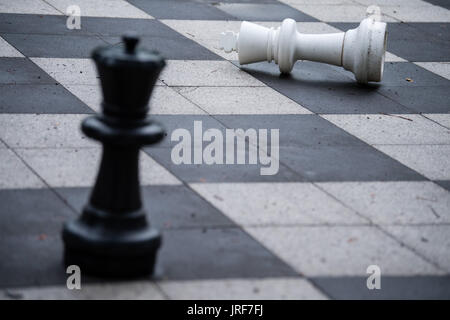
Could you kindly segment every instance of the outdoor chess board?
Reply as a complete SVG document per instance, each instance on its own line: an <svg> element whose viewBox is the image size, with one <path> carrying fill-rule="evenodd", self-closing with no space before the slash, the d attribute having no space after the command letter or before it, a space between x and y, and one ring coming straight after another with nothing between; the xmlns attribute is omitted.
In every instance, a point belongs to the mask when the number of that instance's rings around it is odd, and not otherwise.
<svg viewBox="0 0 450 320"><path fill-rule="evenodd" d="M128 0L0 0L0 285L2 298L79 298L212 299L431 298L450 298L450 1L401 0L389 1L365 0L277 0ZM94 182L101 150L99 145L80 134L80 120L100 110L101 95L97 74L89 55L94 47L120 43L122 33L131 30L141 36L140 46L159 51L168 61L150 102L152 116L166 127L167 137L162 143L141 151L141 193L152 223L163 231L163 245L160 251L155 278L116 283L82 275L82 290L68 290L63 266L62 223L79 215ZM357 25L369 4L380 4L389 34L383 83L358 86L351 73L335 66L309 62L297 62L291 76L280 76L277 65L265 63L239 66L236 55L219 51L219 33L226 30L239 31L240 22L245 20L276 27L285 17L296 19L300 33L324 33L344 31ZM193 133L194 121L200 121L203 129L279 129L279 169L276 175L260 175L261 164L173 164L171 154L175 143L170 140L173 131L182 127ZM67 29L66 7L75 4L81 8L81 29ZM381 268L381 290L368 290L366 268L372 264Z"/></svg>

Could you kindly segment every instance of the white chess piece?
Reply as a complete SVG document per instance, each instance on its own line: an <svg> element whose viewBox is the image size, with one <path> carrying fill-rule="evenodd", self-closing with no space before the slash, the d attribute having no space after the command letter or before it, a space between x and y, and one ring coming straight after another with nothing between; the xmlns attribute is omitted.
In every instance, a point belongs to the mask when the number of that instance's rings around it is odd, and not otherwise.
<svg viewBox="0 0 450 320"><path fill-rule="evenodd" d="M382 79L387 36L386 29L386 23L380 21L379 11L376 15L372 6L367 9L368 17L363 20L358 27L341 33L323 34L304 34L297 32L296 23L293 19L285 19L278 29L268 28L246 21L242 22L239 34L229 31L221 33L221 48L226 52L237 51L240 64L247 64L266 60L270 63L273 59L282 73L290 73L296 60L309 60L341 66L354 73L356 80L361 83L366 83L371 81L378 82Z"/></svg>

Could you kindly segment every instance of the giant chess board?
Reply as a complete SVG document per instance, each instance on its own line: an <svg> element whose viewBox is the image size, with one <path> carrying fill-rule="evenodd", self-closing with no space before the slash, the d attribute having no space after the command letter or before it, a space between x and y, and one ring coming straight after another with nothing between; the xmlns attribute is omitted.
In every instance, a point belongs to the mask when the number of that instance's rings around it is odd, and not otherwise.
<svg viewBox="0 0 450 320"><path fill-rule="evenodd" d="M450 298L450 1L441 0L329 0L317 1L295 0L109 0L0 0L0 297L7 299L36 298L253 299ZM162 143L142 150L140 158L142 196L152 224L162 230L163 240L154 277L119 283L82 275L82 290L67 290L63 264L62 223L78 216L87 200L96 176L102 147L81 134L80 123L85 117L100 111L101 95L98 76L90 56L94 47L119 44L125 31L135 31L141 38L140 46L159 51L168 62L156 85L150 104L152 117L164 125L168 134ZM379 4L389 33L383 82L379 84L357 85L352 74L338 67L306 61L297 62L290 76L280 76L277 65L264 62L240 67L236 53L225 54L219 47L219 34L227 29L237 32L243 19L276 28L284 18L294 18L301 33L341 32L357 26L369 4ZM205 152L206 141L194 142L200 124L201 136L210 129L225 133L227 129L279 130L276 174L261 175L262 163L210 164L203 161L177 164L172 155L176 142L170 140L176 129L185 129L192 135L192 154ZM81 29L67 28L66 7L76 4L81 10ZM381 290L367 288L368 266L377 265L381 272Z"/></svg>

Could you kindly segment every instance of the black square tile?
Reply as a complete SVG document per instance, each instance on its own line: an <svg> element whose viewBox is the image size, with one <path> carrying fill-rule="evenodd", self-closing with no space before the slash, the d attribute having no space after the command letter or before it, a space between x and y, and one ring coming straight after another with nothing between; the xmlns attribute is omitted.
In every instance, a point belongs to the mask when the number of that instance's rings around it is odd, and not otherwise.
<svg viewBox="0 0 450 320"><path fill-rule="evenodd" d="M284 164L310 181L322 182L327 181L395 181L424 180L425 178L393 159L373 148L369 146L337 146L319 147L284 148L280 148L280 161Z"/></svg>
<svg viewBox="0 0 450 320"><path fill-rule="evenodd" d="M89 32L84 24L92 18L82 17L81 22L81 29L67 29L67 17L62 15L49 15L27 14L18 14L0 13L0 33L13 34L37 34L60 35L88 35Z"/></svg>
<svg viewBox="0 0 450 320"><path fill-rule="evenodd" d="M383 78L381 82L381 87L388 87L392 86L399 87L399 86L404 87L433 86L446 86L450 88L450 81L413 63L407 62L387 62L384 66ZM353 75L351 73L342 69L345 72L349 75ZM409 82L407 79L413 80Z"/></svg>
<svg viewBox="0 0 450 320"><path fill-rule="evenodd" d="M235 18L216 8L214 4L203 2L176 0L154 0L150 1L144 0L127 0L132 4L152 16L158 19L168 19L191 20L235 20Z"/></svg>
<svg viewBox="0 0 450 320"><path fill-rule="evenodd" d="M425 1L430 3L436 5L446 8L450 10L450 2L447 0L425 0Z"/></svg>
<svg viewBox="0 0 450 320"><path fill-rule="evenodd" d="M235 129L240 128L244 130L251 129L267 129L269 134L271 129L279 129L279 146L284 147L311 146L322 145L322 146L341 145L357 145L364 146L366 144L352 135L334 125L330 122L316 115L306 114L308 115L231 115L215 116L216 119L225 124L228 128Z"/></svg>
<svg viewBox="0 0 450 320"><path fill-rule="evenodd" d="M275 171L277 167L275 159L273 164L261 164L259 157L256 164L249 164L249 158L248 147L246 147L245 164L236 164L236 151L234 155L235 159L233 164L225 164L225 160L226 152L223 153L223 164L193 164L194 149L191 149L191 164L175 164L172 160L171 155L172 149L166 148L154 148L150 147L145 149L146 154L147 153L176 176L180 179L186 182L279 182L304 181L305 179L298 174L289 169L281 163L279 163L278 171ZM271 166L276 174L270 175L262 175L261 168L267 168ZM196 148L197 152L201 152L201 150Z"/></svg>
<svg viewBox="0 0 450 320"><path fill-rule="evenodd" d="M119 18L89 17L83 19L83 28L87 29L90 33L102 36L113 36L120 37L129 30L135 33L140 37L154 37L172 39L183 39L185 37L159 21L154 19L141 19Z"/></svg>
<svg viewBox="0 0 450 320"><path fill-rule="evenodd" d="M74 217L75 213L61 200L51 191L47 189L28 189L18 190L14 189L12 190L0 190L0 233L2 237L27 235L35 237L37 239L39 235L43 234L48 235L54 235L59 233L63 222L70 218Z"/></svg>
<svg viewBox="0 0 450 320"><path fill-rule="evenodd" d="M3 70L0 74L0 84L55 84L55 80L51 77L48 74L27 58L0 58L0 70Z"/></svg>
<svg viewBox="0 0 450 320"><path fill-rule="evenodd" d="M2 263L0 263L0 287L6 288L11 287L32 287L46 285L65 284L67 277L63 264L63 252L62 241L59 234L45 237L24 234L19 236L3 237L0 238L0 254L2 258ZM84 276L81 281L85 282Z"/></svg>
<svg viewBox="0 0 450 320"><path fill-rule="evenodd" d="M450 191L450 180L442 180L438 181L433 181L436 183L447 190Z"/></svg>
<svg viewBox="0 0 450 320"><path fill-rule="evenodd" d="M149 219L152 225L159 229L206 227L233 226L235 224L214 207L204 200L196 193L185 186L159 186L148 186L142 187L141 197ZM56 192L62 196L67 202L71 206L80 213L88 200L91 192L90 188L57 188Z"/></svg>
<svg viewBox="0 0 450 320"><path fill-rule="evenodd" d="M333 299L352 300L357 299L372 300L385 299L389 300L396 299L408 300L427 299L450 299L450 276L381 276L381 289L375 289L369 290L367 287L367 277L319 277L310 279L314 284L325 292Z"/></svg>
<svg viewBox="0 0 450 320"><path fill-rule="evenodd" d="M23 54L28 57L64 58L90 58L93 49L99 46L104 46L108 43L95 36L87 36L35 34L1 34L2 37L15 47Z"/></svg>
<svg viewBox="0 0 450 320"><path fill-rule="evenodd" d="M383 95L392 100L397 102L411 110L415 113L450 113L450 87L441 87L433 86L431 87L383 87L378 91Z"/></svg>
<svg viewBox="0 0 450 320"><path fill-rule="evenodd" d="M239 228L207 228L203 229L193 229L167 230L163 235L163 246L159 254L156 271L160 278L174 280L213 279L228 278L250 278L298 276L298 274L264 247Z"/></svg>
<svg viewBox="0 0 450 320"><path fill-rule="evenodd" d="M287 5L279 3L274 4L248 3L219 3L218 8L230 15L235 17L240 20L253 21L281 21L287 18L291 18L298 22L309 22L318 21L318 20L310 16Z"/></svg>
<svg viewBox="0 0 450 320"><path fill-rule="evenodd" d="M357 84L355 80L350 78L348 74L341 71L337 71L337 67L319 63L301 61L296 63L290 75L281 75L277 65L264 62L249 65L241 66L241 68L256 78L313 112L318 113L341 114L361 114L384 113L411 113L411 111L400 104L380 94L379 91L380 85L376 84L362 85Z"/></svg>
<svg viewBox="0 0 450 320"><path fill-rule="evenodd" d="M157 50L165 59L174 60L224 60L222 58L211 51L191 40L184 37L177 38L151 37L145 36L140 38L139 45L149 50ZM122 42L122 39L118 37L104 37L102 38L110 44L116 45Z"/></svg>
<svg viewBox="0 0 450 320"><path fill-rule="evenodd" d="M40 114L65 113L75 113L77 114L94 113L91 109L66 89L60 85L53 84L47 85L23 84L17 85L0 85L0 113L36 113Z"/></svg>

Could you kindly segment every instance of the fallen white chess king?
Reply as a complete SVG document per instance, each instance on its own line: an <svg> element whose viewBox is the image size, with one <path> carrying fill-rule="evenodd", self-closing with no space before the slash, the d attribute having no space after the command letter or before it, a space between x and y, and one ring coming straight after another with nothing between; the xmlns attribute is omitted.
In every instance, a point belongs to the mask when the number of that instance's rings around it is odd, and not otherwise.
<svg viewBox="0 0 450 320"><path fill-rule="evenodd" d="M296 60L308 60L340 66L354 73L356 79L358 83L378 82L382 79L387 36L386 29L386 23L380 21L380 14L373 14L369 7L367 11L368 15L357 28L340 33L322 34L307 34L299 33L296 28L296 22L292 19L285 19L278 29L268 28L246 21L242 22L239 34L229 31L221 33L220 46L226 53L237 51L240 65L264 61L275 61L282 73L290 73Z"/></svg>

